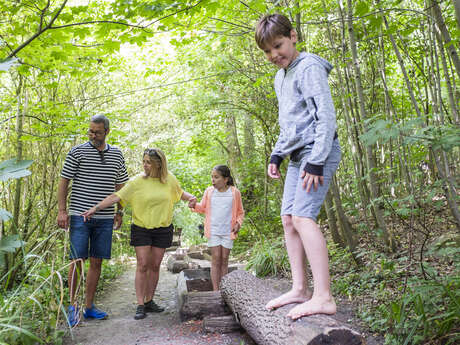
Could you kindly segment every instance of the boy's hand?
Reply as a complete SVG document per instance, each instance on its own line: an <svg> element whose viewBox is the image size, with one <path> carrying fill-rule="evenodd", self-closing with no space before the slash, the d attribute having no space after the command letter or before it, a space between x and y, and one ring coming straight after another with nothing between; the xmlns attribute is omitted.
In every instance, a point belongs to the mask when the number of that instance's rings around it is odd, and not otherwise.
<svg viewBox="0 0 460 345"><path fill-rule="evenodd" d="M318 183L322 186L324 182L324 177L322 176L314 175L303 171L301 177L303 180L302 187L307 190L305 191L309 194L312 184L313 184L314 191L316 192L318 188Z"/></svg>
<svg viewBox="0 0 460 345"><path fill-rule="evenodd" d="M280 178L280 174L277 165L273 163L271 163L268 165L268 169L267 172L269 177L276 179Z"/></svg>

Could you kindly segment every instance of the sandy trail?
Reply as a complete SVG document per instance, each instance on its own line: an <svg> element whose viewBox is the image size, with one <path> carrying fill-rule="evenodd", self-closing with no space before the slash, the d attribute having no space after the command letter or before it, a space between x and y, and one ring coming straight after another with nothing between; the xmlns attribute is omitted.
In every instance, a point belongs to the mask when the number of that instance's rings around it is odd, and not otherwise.
<svg viewBox="0 0 460 345"><path fill-rule="evenodd" d="M117 279L106 286L101 294L96 297L96 305L101 309L108 312L109 316L107 320L83 320L64 341L64 345L187 345L254 345L248 334L237 332L226 334L204 334L201 330L201 321L192 321L181 323L176 306L176 284L177 274L172 274L162 265L155 301L166 309L161 313L148 313L146 318L138 321L133 318L136 306L136 300L134 288L135 263L133 263L126 272Z"/></svg>

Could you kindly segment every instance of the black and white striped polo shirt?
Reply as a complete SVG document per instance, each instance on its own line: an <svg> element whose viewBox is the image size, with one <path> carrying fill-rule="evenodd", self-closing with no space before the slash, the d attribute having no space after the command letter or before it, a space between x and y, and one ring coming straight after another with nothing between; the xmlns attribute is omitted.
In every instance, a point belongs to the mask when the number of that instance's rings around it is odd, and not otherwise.
<svg viewBox="0 0 460 345"><path fill-rule="evenodd" d="M106 148L102 154L89 142L71 148L67 156L61 173L61 177L73 180L69 211L69 215L79 215L101 201L110 194L114 193L116 184L122 184L129 180L123 156L118 148L106 144ZM94 218L110 218L114 216L114 205L95 213Z"/></svg>

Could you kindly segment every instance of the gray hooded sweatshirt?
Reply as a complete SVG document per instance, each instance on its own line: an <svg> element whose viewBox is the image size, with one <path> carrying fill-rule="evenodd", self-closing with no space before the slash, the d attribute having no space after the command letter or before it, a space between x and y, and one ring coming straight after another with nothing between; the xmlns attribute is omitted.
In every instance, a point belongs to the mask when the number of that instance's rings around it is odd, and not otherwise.
<svg viewBox="0 0 460 345"><path fill-rule="evenodd" d="M273 150L270 162L279 165L286 156L307 146L311 146L311 153L304 170L315 175L323 176L323 166L330 152L337 128L335 111L328 82L328 76L333 67L329 62L314 54L302 52L286 69L280 69L276 74L274 84L279 106L279 118L280 134Z"/></svg>

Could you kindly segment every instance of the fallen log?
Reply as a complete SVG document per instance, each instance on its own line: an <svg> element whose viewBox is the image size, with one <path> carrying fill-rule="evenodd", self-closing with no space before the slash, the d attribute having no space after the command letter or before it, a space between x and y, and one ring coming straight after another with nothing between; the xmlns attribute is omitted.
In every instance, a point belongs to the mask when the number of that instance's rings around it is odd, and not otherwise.
<svg viewBox="0 0 460 345"><path fill-rule="evenodd" d="M295 321L285 316L294 305L287 305L270 312L263 307L270 300L277 297L280 293L260 279L245 271L237 270L223 277L220 288L223 298L233 313L236 319L258 345L320 345L324 344L333 345L364 345L365 341L361 335L337 320L332 316L322 314L303 317Z"/></svg>
<svg viewBox="0 0 460 345"><path fill-rule="evenodd" d="M167 269L173 273L178 273L185 269L186 269L190 268L190 262L188 258L183 254L172 254L170 255L169 255L166 261L166 263Z"/></svg>
<svg viewBox="0 0 460 345"><path fill-rule="evenodd" d="M179 273L177 281L177 303L179 314L181 321L186 321L192 319L202 319L206 316L219 316L231 314L229 309L226 305L219 291L208 291L213 288L210 279L209 270L203 269L186 269Z"/></svg>
<svg viewBox="0 0 460 345"><path fill-rule="evenodd" d="M240 330L242 326L238 323L237 323L233 315L231 313L230 315L216 316L207 316L203 318L203 331L206 333L228 333Z"/></svg>

